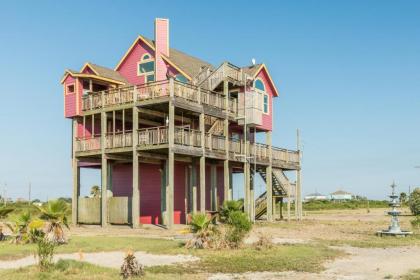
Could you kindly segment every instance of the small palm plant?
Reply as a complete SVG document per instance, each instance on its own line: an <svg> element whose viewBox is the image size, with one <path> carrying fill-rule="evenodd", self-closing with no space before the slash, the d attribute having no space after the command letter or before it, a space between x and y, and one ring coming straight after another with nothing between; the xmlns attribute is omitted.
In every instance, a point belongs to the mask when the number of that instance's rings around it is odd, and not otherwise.
<svg viewBox="0 0 420 280"><path fill-rule="evenodd" d="M45 232L45 236L46 240L52 243L57 244L63 244L67 242L66 238L64 233L63 226L69 228L67 216L70 214L70 209L65 201L61 200L53 200L46 203L46 204L38 208L41 213L41 219L47 222L47 226Z"/></svg>
<svg viewBox="0 0 420 280"><path fill-rule="evenodd" d="M24 243L28 243L28 226L31 221L31 215L29 211L23 213L16 217L13 221L6 224L12 233L13 234L13 238L11 239L11 243L16 244Z"/></svg>
<svg viewBox="0 0 420 280"><path fill-rule="evenodd" d="M190 229L195 236L187 242L186 245L187 248L207 248L211 247L211 243L212 239L216 232L216 228L212 224L213 219L207 215L203 213L198 213L191 216Z"/></svg>
<svg viewBox="0 0 420 280"><path fill-rule="evenodd" d="M14 208L5 207L1 207L0 210L0 219L8 217L6 216L13 211L14 211Z"/></svg>

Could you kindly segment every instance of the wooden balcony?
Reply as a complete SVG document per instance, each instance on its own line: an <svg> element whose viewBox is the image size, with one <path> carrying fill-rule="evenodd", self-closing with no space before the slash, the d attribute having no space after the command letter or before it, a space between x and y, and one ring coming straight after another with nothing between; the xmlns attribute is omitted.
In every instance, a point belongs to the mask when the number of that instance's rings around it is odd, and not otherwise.
<svg viewBox="0 0 420 280"><path fill-rule="evenodd" d="M270 152L268 145L257 143L249 143L249 155L245 156L246 147L243 140L235 139L229 139L229 156L229 160L242 162L248 159L252 164L256 160L256 164L268 165L270 161ZM183 127L175 127L174 140L174 144L180 153L195 156L202 154L202 136L201 131L191 129ZM167 149L169 144L168 127L164 126L159 127L143 128L138 130L138 144L137 149L142 150ZM226 137L207 133L204 133L204 148L206 156L217 159L226 159ZM129 131L124 133L107 134L105 138L106 152L109 153L121 151L131 150L133 141L133 133ZM293 169L299 168L299 152L280 148L272 147L272 164L279 167ZM99 134L92 137L76 139L76 152L101 154L101 140Z"/></svg>
<svg viewBox="0 0 420 280"><path fill-rule="evenodd" d="M162 81L133 86L117 88L99 92L92 92L82 97L82 110L86 112L88 111L101 109L116 106L141 104L141 102L149 100L156 100L170 96L172 91L174 97L179 98L187 102L190 102L194 104L204 104L219 109L226 110L235 117L238 111L236 98L230 98L228 102L228 109L225 105L225 96L222 94L198 87L194 85L175 81L172 83L168 80L165 81Z"/></svg>

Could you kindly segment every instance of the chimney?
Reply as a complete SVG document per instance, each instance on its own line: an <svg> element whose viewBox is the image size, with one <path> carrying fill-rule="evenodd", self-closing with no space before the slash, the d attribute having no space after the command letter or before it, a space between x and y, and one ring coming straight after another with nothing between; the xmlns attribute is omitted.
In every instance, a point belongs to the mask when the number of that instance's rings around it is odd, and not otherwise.
<svg viewBox="0 0 420 280"><path fill-rule="evenodd" d="M166 73L167 72L165 63L162 58L162 54L169 57L169 19L155 18L155 49L156 51L155 56L156 60L155 65L155 80L158 81L164 80L167 78Z"/></svg>

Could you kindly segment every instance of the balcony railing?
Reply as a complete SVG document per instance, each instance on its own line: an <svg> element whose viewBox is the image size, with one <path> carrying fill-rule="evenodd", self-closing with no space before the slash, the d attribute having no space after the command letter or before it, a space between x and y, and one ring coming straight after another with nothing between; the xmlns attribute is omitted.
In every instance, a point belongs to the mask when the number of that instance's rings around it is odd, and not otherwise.
<svg viewBox="0 0 420 280"><path fill-rule="evenodd" d="M144 146L155 145L164 144L168 143L168 127L164 126L160 126L162 127L156 127L140 129L138 131L138 145L140 146Z"/></svg>
<svg viewBox="0 0 420 280"><path fill-rule="evenodd" d="M221 151L225 151L225 143L226 139L225 136L214 135L212 134L206 133L205 136L205 148L209 150Z"/></svg>
<svg viewBox="0 0 420 280"><path fill-rule="evenodd" d="M96 136L92 137L91 136L89 137L81 137L76 139L76 144L75 151L78 152L91 151L100 150L101 148L101 141L100 136Z"/></svg>
<svg viewBox="0 0 420 280"><path fill-rule="evenodd" d="M147 147L151 148L156 145L165 144L169 142L167 125L158 127L144 128L138 130L138 143L139 147ZM176 126L174 136L174 144L192 147L201 147L202 137L201 131L195 130L189 128ZM105 144L107 149L117 148L132 147L133 143L133 135L131 131L127 131L123 133L119 132L114 134L110 133L105 138ZM280 148L272 147L272 159L274 163L287 163L300 164L299 152ZM97 151L101 150L101 139L100 135L95 135L94 137L76 138L76 152ZM205 133L204 139L204 143L206 151L219 152L225 152L226 137L209 133ZM265 162L269 161L270 151L268 145L257 143L249 143L249 157L255 157L258 162ZM243 140L235 139L229 139L229 146L230 158L243 160L245 153L245 145Z"/></svg>
<svg viewBox="0 0 420 280"><path fill-rule="evenodd" d="M110 106L121 105L164 97L170 96L171 88L170 90L171 83L167 79L166 81L162 81L133 86L117 88L99 92L92 92L82 97L82 110L85 111L110 107ZM199 103L225 110L225 95L205 89L200 88L194 85L175 81L173 83L173 93L175 97L181 98L189 102L195 103ZM238 111L236 98L229 98L229 112L234 114Z"/></svg>
<svg viewBox="0 0 420 280"><path fill-rule="evenodd" d="M175 127L175 136L174 140L175 144L177 144L196 147L201 147L201 132L197 130L193 130L188 128L179 127Z"/></svg>
<svg viewBox="0 0 420 280"><path fill-rule="evenodd" d="M106 136L106 148L117 148L132 147L132 131L128 131L123 133L119 132L114 135L115 134L110 134Z"/></svg>

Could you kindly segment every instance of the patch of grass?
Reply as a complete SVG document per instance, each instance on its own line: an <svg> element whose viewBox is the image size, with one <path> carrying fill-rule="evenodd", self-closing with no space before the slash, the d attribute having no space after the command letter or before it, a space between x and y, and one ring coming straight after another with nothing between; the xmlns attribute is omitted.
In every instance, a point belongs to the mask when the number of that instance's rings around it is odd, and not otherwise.
<svg viewBox="0 0 420 280"><path fill-rule="evenodd" d="M386 236L380 237L372 234L372 235L366 237L366 239L350 240L316 240L324 244L332 246L341 246L346 245L354 247L367 248L383 248L392 247L407 246L411 246L420 245L420 234L414 234L410 236L404 237L398 237Z"/></svg>
<svg viewBox="0 0 420 280"><path fill-rule="evenodd" d="M112 279L119 279L119 271L114 269L105 268L82 262L70 260L60 260L47 271L40 271L37 266L33 266L12 270L0 270L0 279L27 280L29 276L32 279L43 279L48 280L63 279L74 280L79 279L83 280L94 279L101 279L105 280Z"/></svg>
<svg viewBox="0 0 420 280"><path fill-rule="evenodd" d="M84 237L80 236L73 236L67 244L56 247L55 253L69 253L82 251L83 252L114 251L125 251L129 250L136 251L143 251L158 254L174 254L179 253L183 244L179 242L170 240L146 238L134 237L118 237L96 236L88 236ZM16 259L31 255L36 251L36 245L34 244L19 245L9 244L7 240L4 242L0 242L0 260Z"/></svg>
<svg viewBox="0 0 420 280"><path fill-rule="evenodd" d="M320 272L323 268L323 263L327 260L343 255L343 251L334 250L322 245L315 246L309 245L283 245L281 246L273 246L272 248L264 250L257 250L251 247L235 250L190 250L191 254L199 257L201 261L177 266L160 266L147 268L146 271L153 273L160 273L183 274L184 272L195 273L242 273L250 271L256 272L259 271L287 271L289 270L311 272Z"/></svg>
<svg viewBox="0 0 420 280"><path fill-rule="evenodd" d="M420 269L415 270L411 271L408 274L401 276L401 279L406 280L420 280Z"/></svg>

